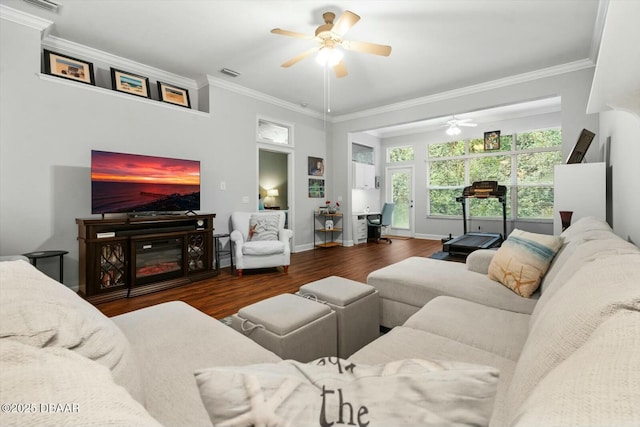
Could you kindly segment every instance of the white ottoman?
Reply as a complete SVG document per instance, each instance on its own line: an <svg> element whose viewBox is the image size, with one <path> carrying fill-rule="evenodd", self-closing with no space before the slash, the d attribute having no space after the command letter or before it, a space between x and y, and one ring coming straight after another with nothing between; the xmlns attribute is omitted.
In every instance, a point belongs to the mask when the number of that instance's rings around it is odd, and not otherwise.
<svg viewBox="0 0 640 427"><path fill-rule="evenodd" d="M232 316L232 327L250 338L262 346L275 353L284 359L291 359L303 362L308 362L323 357L337 355L337 332L336 313L328 306L291 294L282 294L253 304L243 308Z"/></svg>
<svg viewBox="0 0 640 427"><path fill-rule="evenodd" d="M377 290L372 286L337 276L332 276L302 286L299 291L299 295L315 298L319 301L323 301L336 312L338 328L338 355L342 358L346 358L367 344L379 337L379 298Z"/></svg>

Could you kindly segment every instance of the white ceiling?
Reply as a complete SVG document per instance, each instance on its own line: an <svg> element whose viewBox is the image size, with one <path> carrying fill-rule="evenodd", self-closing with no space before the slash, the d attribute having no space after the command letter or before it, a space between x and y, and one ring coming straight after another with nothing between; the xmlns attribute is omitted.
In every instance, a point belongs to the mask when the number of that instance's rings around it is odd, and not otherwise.
<svg viewBox="0 0 640 427"><path fill-rule="evenodd" d="M270 30L275 27L310 34L322 23L322 12L333 11L338 17L346 8L361 16L361 20L345 35L345 39L392 45L393 49L389 58L345 51L345 61L350 75L338 80L331 73L329 81L331 116L340 116L538 70L587 60L594 61L600 37L599 0L369 0L365 1L175 0L53 0L61 6L55 14L20 0L0 0L2 4L54 21L51 35L199 81L206 81L207 74L295 104L306 104L309 109L320 112L326 108L324 71L311 57L287 69L279 67L281 63L314 46L314 41L271 35ZM240 77L231 78L218 73L224 67L240 72Z"/></svg>

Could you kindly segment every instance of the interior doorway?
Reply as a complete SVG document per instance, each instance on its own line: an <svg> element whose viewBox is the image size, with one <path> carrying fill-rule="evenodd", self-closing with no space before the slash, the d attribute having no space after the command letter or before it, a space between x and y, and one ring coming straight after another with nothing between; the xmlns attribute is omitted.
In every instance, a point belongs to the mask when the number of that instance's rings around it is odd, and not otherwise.
<svg viewBox="0 0 640 427"><path fill-rule="evenodd" d="M255 201L267 210L280 210L285 212L286 224L286 228L293 229L294 220L293 203L294 192L293 183L293 152L286 148L262 146L258 148L258 187L259 201Z"/></svg>

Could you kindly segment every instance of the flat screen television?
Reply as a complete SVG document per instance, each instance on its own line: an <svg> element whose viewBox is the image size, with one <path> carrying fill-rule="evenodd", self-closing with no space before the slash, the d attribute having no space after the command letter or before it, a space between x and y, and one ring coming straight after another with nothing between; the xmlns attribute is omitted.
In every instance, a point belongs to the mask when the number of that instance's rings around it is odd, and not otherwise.
<svg viewBox="0 0 640 427"><path fill-rule="evenodd" d="M91 155L91 194L93 214L119 213L187 212L200 209L200 161L92 150Z"/></svg>

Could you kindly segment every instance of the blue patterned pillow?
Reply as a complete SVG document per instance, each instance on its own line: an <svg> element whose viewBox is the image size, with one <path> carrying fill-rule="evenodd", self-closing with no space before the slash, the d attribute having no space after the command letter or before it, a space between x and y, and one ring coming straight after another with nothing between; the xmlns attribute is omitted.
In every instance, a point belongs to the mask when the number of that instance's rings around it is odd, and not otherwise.
<svg viewBox="0 0 640 427"><path fill-rule="evenodd" d="M496 253L489 266L488 274L490 279L498 281L519 295L528 298L537 290L544 275L547 271L551 262L563 243L563 238L559 236L531 233L520 230L514 229L507 239Z"/></svg>

